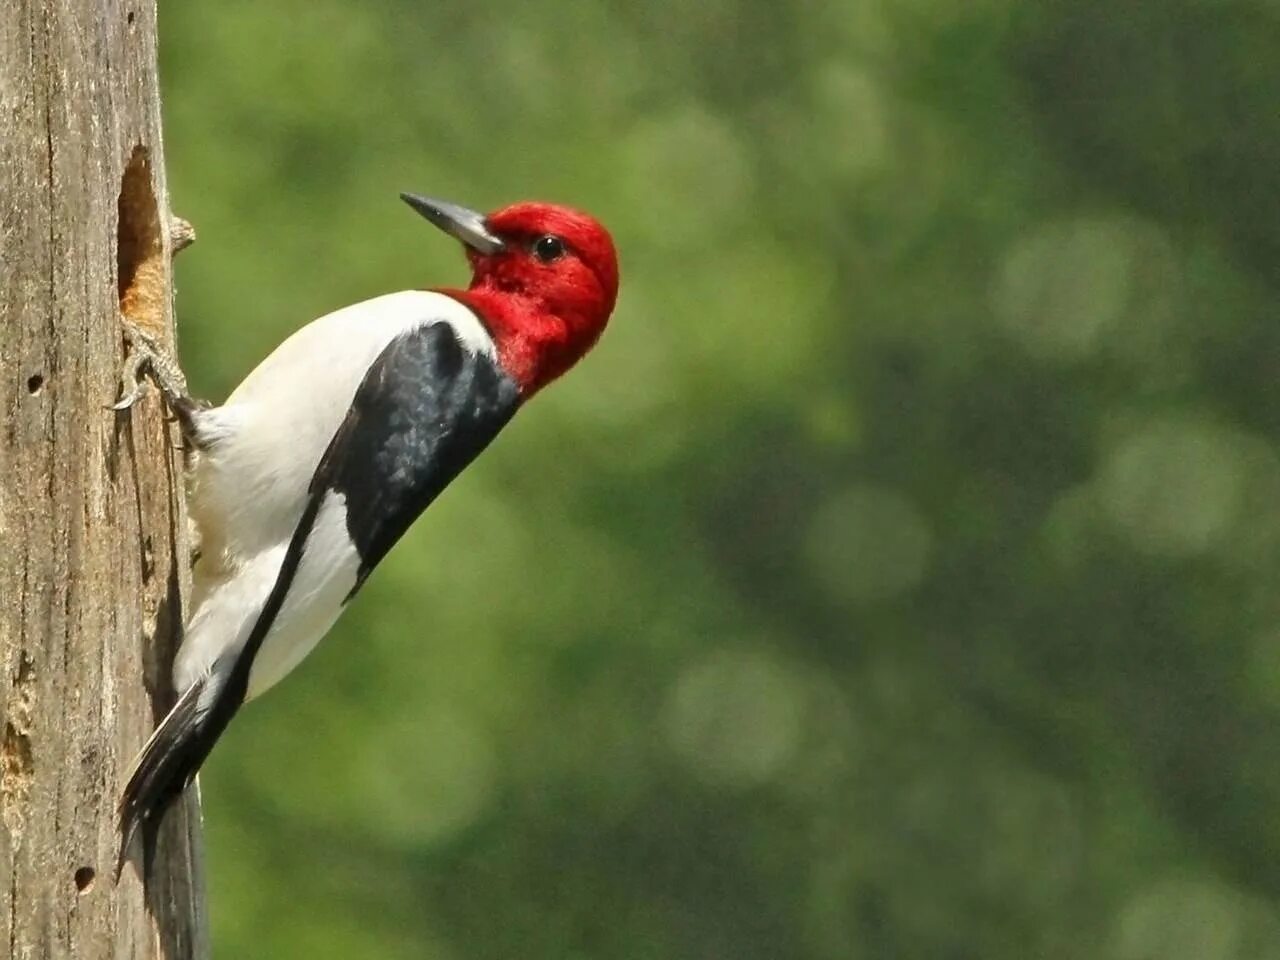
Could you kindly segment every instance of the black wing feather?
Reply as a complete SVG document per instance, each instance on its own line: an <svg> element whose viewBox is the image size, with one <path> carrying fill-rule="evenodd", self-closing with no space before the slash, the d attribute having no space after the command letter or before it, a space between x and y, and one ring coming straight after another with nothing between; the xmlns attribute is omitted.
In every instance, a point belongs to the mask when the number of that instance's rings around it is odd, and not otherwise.
<svg viewBox="0 0 1280 960"><path fill-rule="evenodd" d="M370 369L316 473L312 491L335 491L345 497L348 531L360 555L357 588L426 507L487 446L519 408L519 388L489 356L464 349L449 324L438 323L415 330L394 340Z"/></svg>

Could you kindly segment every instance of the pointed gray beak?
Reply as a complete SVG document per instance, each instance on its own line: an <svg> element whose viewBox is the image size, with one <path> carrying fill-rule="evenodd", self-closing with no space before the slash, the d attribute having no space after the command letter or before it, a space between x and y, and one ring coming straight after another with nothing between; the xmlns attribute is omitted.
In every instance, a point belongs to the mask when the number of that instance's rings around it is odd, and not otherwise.
<svg viewBox="0 0 1280 960"><path fill-rule="evenodd" d="M483 215L462 206L409 193L400 193L401 199L434 225L469 247L482 254L489 255L500 253L506 248L504 242L490 231Z"/></svg>

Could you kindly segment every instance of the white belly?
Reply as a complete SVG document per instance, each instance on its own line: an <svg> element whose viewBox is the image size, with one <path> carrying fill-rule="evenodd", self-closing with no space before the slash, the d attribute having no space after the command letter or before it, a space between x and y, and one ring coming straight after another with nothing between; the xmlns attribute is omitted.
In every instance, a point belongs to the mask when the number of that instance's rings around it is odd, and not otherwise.
<svg viewBox="0 0 1280 960"><path fill-rule="evenodd" d="M344 602L357 580L360 559L347 534L345 505L341 495L330 492L323 501L307 541L307 547L282 606L252 663L247 698L255 697L283 678L310 652L338 618ZM200 595L174 666L174 689L183 690L223 658L219 668L228 670L249 636L261 610L276 581L288 545L265 550L227 576L206 575L198 578Z"/></svg>

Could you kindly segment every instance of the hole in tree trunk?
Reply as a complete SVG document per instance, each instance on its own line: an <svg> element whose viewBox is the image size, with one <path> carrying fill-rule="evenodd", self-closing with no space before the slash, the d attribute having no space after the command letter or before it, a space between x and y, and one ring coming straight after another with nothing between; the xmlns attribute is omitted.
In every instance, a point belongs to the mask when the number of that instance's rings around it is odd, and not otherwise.
<svg viewBox="0 0 1280 960"><path fill-rule="evenodd" d="M34 395L38 394L41 390L44 382L44 378L42 374L37 373L29 377L27 381L27 387L29 394Z"/></svg>
<svg viewBox="0 0 1280 960"><path fill-rule="evenodd" d="M79 893L84 894L89 892L92 888L96 875L95 870L91 867L86 866L76 870L74 876L74 882Z"/></svg>
<svg viewBox="0 0 1280 960"><path fill-rule="evenodd" d="M166 265L163 258L163 244L158 210L151 184L151 173L148 150L140 145L135 147L123 175L118 204L118 228L117 249L118 287L121 313L138 326L158 338L162 336L166 287Z"/></svg>

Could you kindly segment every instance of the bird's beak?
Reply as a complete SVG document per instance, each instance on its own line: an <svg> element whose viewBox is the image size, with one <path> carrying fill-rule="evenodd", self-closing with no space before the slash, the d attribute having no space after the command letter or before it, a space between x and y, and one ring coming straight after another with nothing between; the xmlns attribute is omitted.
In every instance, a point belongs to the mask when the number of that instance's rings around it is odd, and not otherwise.
<svg viewBox="0 0 1280 960"><path fill-rule="evenodd" d="M501 253L505 248L504 242L490 231L483 215L462 206L409 193L400 193L401 198L417 212L436 226L475 251L485 255Z"/></svg>

